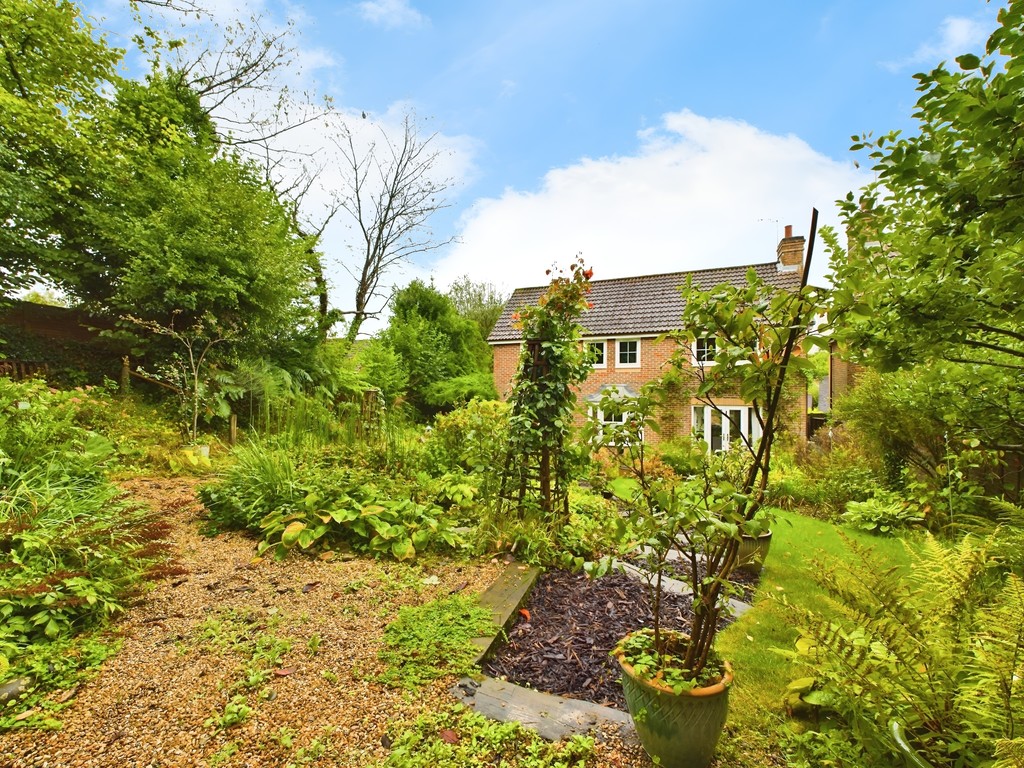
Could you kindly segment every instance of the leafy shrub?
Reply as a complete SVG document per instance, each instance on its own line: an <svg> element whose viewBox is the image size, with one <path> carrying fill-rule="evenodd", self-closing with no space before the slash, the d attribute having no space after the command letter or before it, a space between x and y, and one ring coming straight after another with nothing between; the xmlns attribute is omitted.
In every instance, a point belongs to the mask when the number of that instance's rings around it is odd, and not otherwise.
<svg viewBox="0 0 1024 768"><path fill-rule="evenodd" d="M312 490L289 509L276 508L261 519L260 526L264 539L259 548L260 554L272 549L276 559L283 559L293 548L330 551L348 545L359 551L395 557L400 560L412 558L427 548L441 546L458 547L462 542L439 507L420 504L410 499L383 499L370 488L356 485L345 488L333 487L328 498Z"/></svg>
<svg viewBox="0 0 1024 768"><path fill-rule="evenodd" d="M4 459L2 470L6 473L21 473L36 465L41 465L51 458L62 458L82 453L89 443L89 451L77 457L82 460L68 468L75 476L99 476L113 453L112 445L93 431L85 429L77 423L78 406L85 398L85 391L72 393L50 390L43 382L36 380L16 382L0 377L0 446Z"/></svg>
<svg viewBox="0 0 1024 768"><path fill-rule="evenodd" d="M659 444L658 451L661 461L673 470L680 477L692 476L700 470L700 465L694 461L693 439L689 438L678 438Z"/></svg>
<svg viewBox="0 0 1024 768"><path fill-rule="evenodd" d="M474 399L465 406L449 413L438 416L428 437L424 455L425 469L436 475L458 470L475 473L488 477L499 474L506 458L508 434L508 404L500 401Z"/></svg>
<svg viewBox="0 0 1024 768"><path fill-rule="evenodd" d="M15 668L30 668L39 654L34 645L67 639L84 630L101 626L107 618L123 609L125 599L166 555L166 527L151 513L120 501L118 489L105 479L105 471L114 464L115 450L109 440L76 424L77 407L86 393L53 392L39 382L14 382L0 378L0 659L13 659Z"/></svg>
<svg viewBox="0 0 1024 768"><path fill-rule="evenodd" d="M824 765L833 768L890 768L893 764L891 758L884 766L870 763L860 748L856 744L852 744L846 734L834 728L826 727L819 730L800 732L785 730L781 736L786 755L786 765L790 768L819 768Z"/></svg>
<svg viewBox="0 0 1024 768"><path fill-rule="evenodd" d="M410 478L394 478L356 466L338 466L338 458L350 455L349 451L304 453L277 448L272 442L258 442L238 451L238 461L224 473L219 481L199 489L215 526L245 528L262 536L261 553L272 549L275 557L283 558L293 549L324 551L344 547L407 560L429 546L458 546L462 543L447 515L431 500L417 501L408 489L416 483Z"/></svg>
<svg viewBox="0 0 1024 768"><path fill-rule="evenodd" d="M578 568L582 567L585 561L595 561L612 552L623 534L625 522L616 503L590 490L574 485L570 490L569 504L570 514L568 522L557 534L557 543L563 564Z"/></svg>
<svg viewBox="0 0 1024 768"><path fill-rule="evenodd" d="M824 572L820 580L842 609L840 614L805 613L801 619L801 640L792 656L806 666L829 705L846 727L840 731L864 757L864 766L890 766L897 749L887 725L894 720L904 726L912 745L929 766L991 766L997 741L1016 738L1015 726L1024 715L1024 582L1014 574L1005 575L992 554L999 549L995 538L980 540L969 537L948 548L929 537L913 558L913 570L907 575L876 561L869 552L855 548L859 560L842 573Z"/></svg>
<svg viewBox="0 0 1024 768"><path fill-rule="evenodd" d="M890 534L902 529L922 524L925 520L919 509L913 504L903 501L891 494L880 494L862 502L852 501L847 503L846 512L841 516L844 523L875 534Z"/></svg>
<svg viewBox="0 0 1024 768"><path fill-rule="evenodd" d="M837 517L845 511L847 503L851 501L866 501L883 484L880 464L864 451L843 427L836 426L819 432L812 441L795 456L789 457L781 453L773 458L773 479L767 493L770 503L788 509L798 509L807 514L828 519Z"/></svg>
<svg viewBox="0 0 1024 768"><path fill-rule="evenodd" d="M434 382L424 388L423 397L424 402L432 408L441 409L456 407L476 399L495 400L497 396L493 376L490 371L483 371Z"/></svg>
<svg viewBox="0 0 1024 768"><path fill-rule="evenodd" d="M23 473L14 485L5 489L0 505L0 547L8 566L0 571L0 646L11 646L70 636L122 610L124 598L155 561L164 555L166 527L155 521L152 513L116 500L119 491L108 483L87 478L74 479L52 474L49 466Z"/></svg>
<svg viewBox="0 0 1024 768"><path fill-rule="evenodd" d="M441 507L445 512L447 518L452 524L469 527L475 525L479 518L480 510L479 500L480 496L479 475L453 471L436 478L423 471L416 474L416 485L412 490L412 497L423 502L429 501Z"/></svg>
<svg viewBox="0 0 1024 768"><path fill-rule="evenodd" d="M55 690L67 690L91 678L101 664L120 650L121 641L106 634L83 632L71 638L50 639L27 646L19 646L14 652L10 668L6 668L0 659L0 669L4 670L4 680L25 676L35 683L18 699L17 704L10 702L0 712L0 732L16 728L58 729L63 724L54 716L62 709L72 703L56 704L48 694ZM9 653L7 647L1 653Z"/></svg>

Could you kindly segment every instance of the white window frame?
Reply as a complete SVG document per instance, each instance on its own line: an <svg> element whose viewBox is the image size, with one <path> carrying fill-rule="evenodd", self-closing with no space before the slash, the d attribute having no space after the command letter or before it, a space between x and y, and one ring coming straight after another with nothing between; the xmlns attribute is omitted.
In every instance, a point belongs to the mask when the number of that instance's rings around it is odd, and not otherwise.
<svg viewBox="0 0 1024 768"><path fill-rule="evenodd" d="M641 351L642 345L640 337L628 337L624 338L616 339L615 368L641 368ZM636 361L629 363L623 363L621 356L622 354L621 345L628 342L636 343Z"/></svg>
<svg viewBox="0 0 1024 768"><path fill-rule="evenodd" d="M622 425L626 423L631 416L631 412L623 412L618 415L618 418L612 417L606 417L602 409L595 406L592 410L593 418L600 424L601 430L607 424L613 424ZM643 443L644 436L642 428L639 432L639 439ZM615 445L614 442L609 445Z"/></svg>
<svg viewBox="0 0 1024 768"><path fill-rule="evenodd" d="M761 438L761 426L756 417L753 405L722 405L714 406L703 404L691 405L691 423L695 434L706 442L711 452L728 451L734 440L749 438L751 442L755 442ZM720 443L716 448L714 437L714 426L721 426ZM737 417L739 422L738 434L732 434L736 425L732 417ZM714 424L717 417L718 425Z"/></svg>
<svg viewBox="0 0 1024 768"><path fill-rule="evenodd" d="M694 340L691 349L691 363L696 367L706 367L716 364L714 356L717 351L717 343L715 337L702 337ZM704 352L705 358L701 360L701 353L700 344L704 342ZM708 344L710 343L711 358L707 358Z"/></svg>
<svg viewBox="0 0 1024 768"><path fill-rule="evenodd" d="M606 340L589 340L585 342L589 353L592 347L600 346L602 358L601 362L592 362L592 367L602 369L607 367L608 354L608 345Z"/></svg>

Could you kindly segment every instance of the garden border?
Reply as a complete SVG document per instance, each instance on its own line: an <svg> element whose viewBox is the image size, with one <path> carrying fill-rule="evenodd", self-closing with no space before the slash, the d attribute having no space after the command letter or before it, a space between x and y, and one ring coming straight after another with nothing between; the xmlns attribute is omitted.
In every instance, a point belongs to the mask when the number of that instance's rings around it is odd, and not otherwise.
<svg viewBox="0 0 1024 768"><path fill-rule="evenodd" d="M597 728L617 730L621 739L638 740L628 712L590 702L543 692L481 674L463 678L449 690L463 704L492 719L502 722L516 721L534 730L545 739L555 741L574 735L583 735ZM478 650L474 665L483 661L503 636L518 610L524 604L542 570L538 567L528 565L509 557L503 571L479 597L479 603L492 611L495 629L492 634L472 639ZM666 578L666 589L683 594L690 593L685 582ZM751 605L731 598L730 603L737 617L750 609ZM634 576L640 576L640 570L627 563L619 563L623 570Z"/></svg>

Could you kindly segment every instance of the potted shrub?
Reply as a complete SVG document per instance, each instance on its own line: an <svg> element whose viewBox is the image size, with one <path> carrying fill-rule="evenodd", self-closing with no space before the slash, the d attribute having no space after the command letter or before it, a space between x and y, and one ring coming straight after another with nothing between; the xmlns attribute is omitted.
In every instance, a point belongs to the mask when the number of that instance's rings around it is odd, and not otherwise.
<svg viewBox="0 0 1024 768"><path fill-rule="evenodd" d="M815 292L805 286L790 292L773 289L751 271L744 286L720 285L706 292L686 285L683 331L671 335L680 345L667 380L646 385L639 396L623 397L613 389L606 391L599 406L606 422L591 426L590 436L598 451L614 459L620 475L607 486L630 509L624 541L644 558L654 625L624 638L613 652L621 665L627 703L644 748L667 768L702 768L710 762L726 717L733 671L714 651L715 638L733 588L728 579L740 562L742 536L762 534L768 521L763 510L773 447L785 401L786 372L803 361L793 354L798 339L805 334L816 308ZM693 440L680 477L650 472L650 450L643 438L660 430L654 416L668 400L664 395L677 386L681 374L693 377L693 399L730 418L715 402L720 395L744 399L757 426L741 433L727 452L714 454L702 440ZM663 586L673 552L686 562L693 604L689 634L667 631L662 625ZM694 347L698 342L716 351L713 363L692 365ZM595 570L610 568L607 558Z"/></svg>
<svg viewBox="0 0 1024 768"><path fill-rule="evenodd" d="M651 415L659 400L656 387L649 387L638 397L617 399L614 392L607 393L601 404L602 413L621 415L621 421L602 428L595 443L618 464L619 476L609 481L608 488L628 509L621 550L641 564L653 615L653 625L626 636L612 652L620 665L626 702L644 748L664 766L694 768L709 764L726 718L732 674L730 666L715 653L714 642L722 612L734 589L727 579L738 562L742 510L732 499L738 487L726 478L739 468L738 455L723 456L708 454L703 443L693 442L693 463L699 470L687 478L651 472L651 451L639 435L658 429ZM669 573L686 581L693 596L693 618L688 635L663 626L664 586ZM605 571L613 564L607 558L595 570Z"/></svg>

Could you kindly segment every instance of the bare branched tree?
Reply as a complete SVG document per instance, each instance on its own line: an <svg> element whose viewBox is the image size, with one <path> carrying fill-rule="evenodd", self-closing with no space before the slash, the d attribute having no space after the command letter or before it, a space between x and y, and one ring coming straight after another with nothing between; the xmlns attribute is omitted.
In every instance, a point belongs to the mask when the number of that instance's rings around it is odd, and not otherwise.
<svg viewBox="0 0 1024 768"><path fill-rule="evenodd" d="M379 314L380 310L370 311L371 301L380 298L381 280L395 265L416 255L432 251L453 242L453 237L437 240L427 225L431 215L449 206L444 195L454 182L451 178L437 178L437 165L444 153L435 145L436 133L423 138L420 134L413 116L408 115L403 119L401 136L394 140L381 128L382 141L372 143L364 152L358 149L351 130L344 128L342 137L335 140L347 172L346 187L338 199L341 209L349 215L358 233L358 250L353 264L344 267L356 282L354 305L346 337L350 342L355 340L364 321Z"/></svg>
<svg viewBox="0 0 1024 768"><path fill-rule="evenodd" d="M323 264L323 255L320 249L320 243L325 229L340 209L340 204L336 199L327 205L316 219L311 219L308 214L303 215L303 210L310 208L305 202L324 169L324 165L313 165L304 161L298 173L281 168L284 164L280 155L275 156L268 151L266 155L266 177L281 198L289 202L292 221L295 230L307 243L307 253L314 286L318 299L318 331L321 338L325 340L332 326L343 317L342 313L330 309L329 298L329 288Z"/></svg>
<svg viewBox="0 0 1024 768"><path fill-rule="evenodd" d="M329 100L316 98L307 93L293 94L282 80L283 73L293 77L299 71L294 42L294 23L268 25L260 15L252 15L246 22L240 19L223 24L204 5L204 0L133 0L132 5L137 22L146 34L137 38L140 47L145 45L156 67L166 65L176 73L183 85L198 95L203 111L215 121L222 143L258 155L268 147L281 154L292 151L273 143L290 131L321 119L330 111ZM160 29L166 21L175 16L181 17L183 30L191 29L184 17L194 16L204 31L203 35L186 35L184 39L164 39L167 32ZM142 7L156 21L152 23L143 18Z"/></svg>
<svg viewBox="0 0 1024 768"><path fill-rule="evenodd" d="M135 11L140 6L146 6L174 11L181 13L202 13L201 9L194 0L131 0L130 5Z"/></svg>

